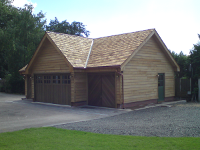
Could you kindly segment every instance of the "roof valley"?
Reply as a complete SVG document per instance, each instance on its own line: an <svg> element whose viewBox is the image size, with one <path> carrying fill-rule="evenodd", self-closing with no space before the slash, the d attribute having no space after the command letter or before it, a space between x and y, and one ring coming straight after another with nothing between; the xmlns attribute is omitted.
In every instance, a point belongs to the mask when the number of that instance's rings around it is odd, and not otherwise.
<svg viewBox="0 0 200 150"><path fill-rule="evenodd" d="M86 62L84 68L87 68L87 66L90 56L92 50L93 44L93 40L94 42L93 38L91 44L90 48Z"/></svg>

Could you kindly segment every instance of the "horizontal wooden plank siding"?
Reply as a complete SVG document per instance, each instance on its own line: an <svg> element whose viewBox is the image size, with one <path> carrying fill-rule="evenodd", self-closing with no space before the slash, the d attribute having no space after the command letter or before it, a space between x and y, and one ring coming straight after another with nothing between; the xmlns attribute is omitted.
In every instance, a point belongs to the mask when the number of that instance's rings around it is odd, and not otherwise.
<svg viewBox="0 0 200 150"><path fill-rule="evenodd" d="M46 39L41 47L41 48L36 59L34 60L33 64L30 69L32 74L33 72L34 74L38 73L68 73L70 72L69 67L63 58L58 52L55 48L50 42L48 39Z"/></svg>
<svg viewBox="0 0 200 150"><path fill-rule="evenodd" d="M116 81L115 85L116 91L116 103L118 104L122 104L122 79L121 74L120 76L117 72L116 75Z"/></svg>
<svg viewBox="0 0 200 150"><path fill-rule="evenodd" d="M75 97L74 102L87 101L87 74L85 73L75 73L74 76L75 93Z"/></svg>
<svg viewBox="0 0 200 150"><path fill-rule="evenodd" d="M40 46L40 50L37 55L37 56L32 65L30 69L31 77L31 96L32 94L31 98L34 98L34 78L33 78L35 74L58 73L70 73L70 69L69 67L63 58L55 48L50 42L48 39L45 39L45 40L41 47Z"/></svg>
<svg viewBox="0 0 200 150"><path fill-rule="evenodd" d="M71 79L70 77L71 83L71 102L75 102L75 83L74 72L71 72Z"/></svg>
<svg viewBox="0 0 200 150"><path fill-rule="evenodd" d="M174 72L172 67L170 63L167 59L163 52L157 44L153 37L152 37L127 64L124 69L124 97L125 103L127 103L152 99L158 99L158 79L157 74L160 73L165 73L165 97L170 97L175 95L175 89Z"/></svg>

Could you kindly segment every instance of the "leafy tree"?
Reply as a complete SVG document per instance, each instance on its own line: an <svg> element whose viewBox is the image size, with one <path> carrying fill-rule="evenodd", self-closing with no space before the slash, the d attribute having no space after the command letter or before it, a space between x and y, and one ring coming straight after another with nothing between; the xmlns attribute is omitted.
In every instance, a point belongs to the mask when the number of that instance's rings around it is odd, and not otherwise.
<svg viewBox="0 0 200 150"><path fill-rule="evenodd" d="M196 97L197 97L198 89L198 80L200 77L200 44L195 44L193 48L190 52L190 54L189 59L191 64L192 70L192 76L191 74L192 80L192 85L193 93L195 96ZM200 39L200 36L199 37Z"/></svg>
<svg viewBox="0 0 200 150"><path fill-rule="evenodd" d="M11 5L12 0L0 0L0 78L6 79L6 90L10 92L24 92L24 82L23 77L19 74L18 70L20 69L28 63L33 55L40 41L44 34L45 30L64 33L89 37L89 31L87 31L83 23L74 21L71 24L65 20L60 23L56 17L55 20L51 20L49 24L45 26L46 21L45 16L41 11L36 15L32 13L33 7L32 5L26 5L22 8L17 8Z"/></svg>
<svg viewBox="0 0 200 150"><path fill-rule="evenodd" d="M75 22L77 21L72 22L71 24L65 20L61 22L60 23L56 17L55 16L55 20L51 20L49 24L45 26L47 31L51 31L56 32L69 34L73 35L84 36L88 37L89 35L89 31L87 31L84 24L80 22Z"/></svg>
<svg viewBox="0 0 200 150"><path fill-rule="evenodd" d="M6 31L9 25L11 20L14 18L15 18L17 11L18 10L10 5L11 1L7 0L0 0L0 65L0 78L4 77L5 73L8 68L6 63L5 61L6 53L5 48L7 44L8 47L8 36Z"/></svg>
<svg viewBox="0 0 200 150"><path fill-rule="evenodd" d="M18 70L27 64L30 60L41 39L44 34L44 26L45 22L44 18L44 14L41 12L36 15L32 14L32 9L33 9L32 5L25 5L24 8L16 8L11 5L11 1L5 0L0 0L0 21L1 19L0 28L0 64L1 62L0 78L6 78L8 87L10 92L22 92L24 87L23 77L19 75Z"/></svg>
<svg viewBox="0 0 200 150"><path fill-rule="evenodd" d="M178 64L180 68L180 73L179 71L176 75L177 78L188 77L189 77L189 64L190 66L189 61L189 57L187 55L183 54L182 50L179 54L174 52L173 50L171 53L174 58Z"/></svg>

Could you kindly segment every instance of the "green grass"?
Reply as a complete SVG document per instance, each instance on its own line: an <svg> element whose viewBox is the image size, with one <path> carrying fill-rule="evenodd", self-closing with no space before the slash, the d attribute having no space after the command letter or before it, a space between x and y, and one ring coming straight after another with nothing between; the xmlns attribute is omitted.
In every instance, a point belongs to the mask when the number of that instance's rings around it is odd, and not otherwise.
<svg viewBox="0 0 200 150"><path fill-rule="evenodd" d="M60 150L68 149L66 150L75 149L85 150L96 149L94 150L103 149L103 150L110 149L115 149L123 150L121 149L129 150L127 149L143 150L141 149L148 150L166 150L164 149L171 150L177 149L184 150L191 150L200 149L200 138L188 137L182 137L178 138L170 137L150 137L128 136L114 135L98 134L86 132L69 130L60 129L49 127L43 128L34 128L28 129L12 132L0 133L0 150L24 150L22 149L31 150L51 150L49 149L57 150L62 149Z"/></svg>

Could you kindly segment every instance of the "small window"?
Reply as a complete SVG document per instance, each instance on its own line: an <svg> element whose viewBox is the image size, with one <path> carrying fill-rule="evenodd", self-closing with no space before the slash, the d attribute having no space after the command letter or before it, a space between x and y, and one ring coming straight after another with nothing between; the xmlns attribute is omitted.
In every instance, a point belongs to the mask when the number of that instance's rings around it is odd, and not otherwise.
<svg viewBox="0 0 200 150"><path fill-rule="evenodd" d="M163 75L159 75L159 79L157 80L163 80Z"/></svg>
<svg viewBox="0 0 200 150"><path fill-rule="evenodd" d="M56 76L58 75L54 76L53 75L53 79L60 79L60 76Z"/></svg>
<svg viewBox="0 0 200 150"><path fill-rule="evenodd" d="M62 78L62 84L70 84L70 75L63 75Z"/></svg>
<svg viewBox="0 0 200 150"><path fill-rule="evenodd" d="M68 75L64 75L63 74L62 79L68 79Z"/></svg>
<svg viewBox="0 0 200 150"><path fill-rule="evenodd" d="M56 84L60 84L60 80L53 80L53 83Z"/></svg>
<svg viewBox="0 0 200 150"><path fill-rule="evenodd" d="M164 86L163 81L158 81L158 86L163 86L163 84Z"/></svg>
<svg viewBox="0 0 200 150"><path fill-rule="evenodd" d="M158 86L164 86L164 74L159 74L158 81Z"/></svg>
<svg viewBox="0 0 200 150"><path fill-rule="evenodd" d="M60 76L58 75L54 75L53 78L53 83L56 84L60 84Z"/></svg>
<svg viewBox="0 0 200 150"><path fill-rule="evenodd" d="M46 84L50 84L51 82L51 76L44 76L44 83Z"/></svg>
<svg viewBox="0 0 200 150"><path fill-rule="evenodd" d="M43 83L43 79L42 76L36 76L35 78L35 82L38 83Z"/></svg>

